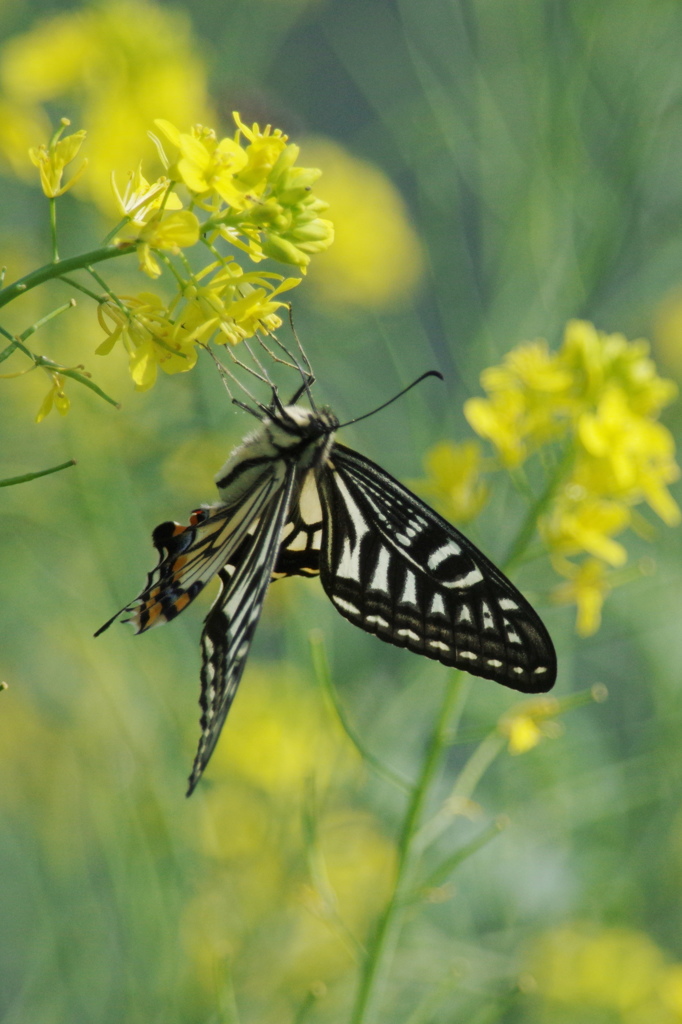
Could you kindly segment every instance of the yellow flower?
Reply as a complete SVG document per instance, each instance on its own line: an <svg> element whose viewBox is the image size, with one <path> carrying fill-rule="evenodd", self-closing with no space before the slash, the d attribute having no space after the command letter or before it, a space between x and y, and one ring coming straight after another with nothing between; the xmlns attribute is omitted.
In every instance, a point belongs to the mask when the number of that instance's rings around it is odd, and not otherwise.
<svg viewBox="0 0 682 1024"><path fill-rule="evenodd" d="M665 485L678 479L681 472L674 459L674 442L671 434L663 425L645 417L631 412L625 393L620 388L609 387L601 399L595 413L585 413L579 419L578 436L588 454L596 461L592 463L582 461L576 469L576 481L595 490L621 497L624 501L635 502L644 498L655 512L670 526L680 523L680 510L668 492Z"/></svg>
<svg viewBox="0 0 682 1024"><path fill-rule="evenodd" d="M102 303L98 310L99 322L109 337L96 349L96 354L107 355L116 343L120 338L129 356L130 371L137 390L144 391L152 387L156 381L158 368L169 374L188 372L197 362L196 339L183 325L171 321L161 299L153 293L142 293L136 297L121 298L122 307L113 302Z"/></svg>
<svg viewBox="0 0 682 1024"><path fill-rule="evenodd" d="M522 754L534 748L544 738L556 738L560 733L559 723L549 720L554 718L560 710L559 702L554 698L540 697L526 701L512 709L499 720L498 729L507 738L509 752L513 755Z"/></svg>
<svg viewBox="0 0 682 1024"><path fill-rule="evenodd" d="M54 198L60 196L75 185L87 167L87 160L84 160L73 176L66 184L62 185L62 179L65 168L77 155L85 138L87 133L83 130L61 138L64 129L71 123L64 117L59 128L55 133L47 146L42 144L29 150L29 156L34 165L39 168L42 189L47 197Z"/></svg>
<svg viewBox="0 0 682 1024"><path fill-rule="evenodd" d="M546 340L541 339L518 346L506 355L501 365L488 368L481 375L481 384L487 392L503 391L512 388L519 388L528 393L558 395L569 390L572 379L570 374L555 354L549 352Z"/></svg>
<svg viewBox="0 0 682 1024"><path fill-rule="evenodd" d="M279 275L263 273L245 273L237 263L230 263L221 267L206 285L203 281L215 267L206 268L183 292L186 303L182 313L182 321L187 330L199 340L208 341L215 331L219 332L215 342L236 344L245 338L252 337L257 330L274 331L281 325L281 319L275 312L286 304L275 297L301 283L299 278L283 278Z"/></svg>
<svg viewBox="0 0 682 1024"><path fill-rule="evenodd" d="M177 159L168 167L171 178L177 176L191 191L201 196L215 193L232 207L241 209L245 202L243 189L235 185L235 174L245 167L247 160L245 152L234 139L226 138L218 141L214 131L199 125L194 126L189 133L180 132L172 123L163 119L156 119L155 124L178 151Z"/></svg>
<svg viewBox="0 0 682 1024"><path fill-rule="evenodd" d="M70 407L70 401L64 392L64 386L65 380L62 374L56 372L48 371L48 375L52 381L51 386L40 407L36 416L36 422L40 423L50 412L54 408L62 415L66 415Z"/></svg>
<svg viewBox="0 0 682 1024"><path fill-rule="evenodd" d="M540 340L519 346L507 354L502 364L488 368L481 375L481 384L490 396L486 399L474 398L465 403L465 414L470 424L479 435L487 438L496 446L504 464L510 467L519 466L531 452L564 432L566 422L574 412L575 404L570 392L571 377L556 355L550 353L545 341Z"/></svg>
<svg viewBox="0 0 682 1024"><path fill-rule="evenodd" d="M200 225L196 215L190 211L179 210L167 214L162 211L153 212L146 223L131 222L125 226L119 236L120 240L136 239L138 243L137 249L140 269L153 278L160 276L162 269L153 256L153 250L164 250L178 253L181 247L190 247L199 240Z"/></svg>
<svg viewBox="0 0 682 1024"><path fill-rule="evenodd" d="M605 599L613 586L603 562L595 558L587 558L578 566L565 560L554 560L555 567L562 575L570 577L569 581L556 587L552 594L552 599L559 604L577 604L576 633L584 637L592 635L599 630L601 622L601 610Z"/></svg>
<svg viewBox="0 0 682 1024"><path fill-rule="evenodd" d="M526 405L520 391L510 389L494 395L491 399L473 398L464 402L464 414L471 427L482 437L487 439L495 446L504 465L510 468L518 466L527 458L529 451L527 440L529 431L526 419Z"/></svg>
<svg viewBox="0 0 682 1024"><path fill-rule="evenodd" d="M242 122L238 113L234 111L233 116L238 129L236 140L238 144L242 133L250 143L245 147L246 162L238 175L239 181L247 187L250 193L260 193L265 186L273 169L286 146L287 136L279 129L274 130L268 124L262 132L257 122L249 128Z"/></svg>
<svg viewBox="0 0 682 1024"><path fill-rule="evenodd" d="M574 389L586 407L598 403L605 388L612 384L619 387L626 396L631 412L646 416L656 415L677 396L677 388L674 382L658 377L654 363L649 357L649 344L643 340L629 341L621 334L608 334L598 331L590 322L573 320L568 322L559 358L562 364L574 377Z"/></svg>
<svg viewBox="0 0 682 1024"><path fill-rule="evenodd" d="M480 446L476 440L457 444L446 440L431 448L424 460L427 476L426 480L416 481L415 485L424 495L429 497L444 515L458 522L466 522L477 516L488 499L488 490L481 478L483 460Z"/></svg>
<svg viewBox="0 0 682 1024"><path fill-rule="evenodd" d="M612 535L626 528L631 523L631 514L628 508L620 502L594 498L575 484L566 488L562 497L555 503L550 515L540 523L543 537L551 551L565 555L587 552L615 566L623 565L627 559L627 553L624 547L612 539Z"/></svg>
<svg viewBox="0 0 682 1024"><path fill-rule="evenodd" d="M167 211L180 210L182 206L181 199L170 188L172 184L168 178L162 176L150 185L142 174L142 166L140 162L136 171L129 172L126 187L122 197L119 191L115 179L115 172L112 171L112 188L115 196L118 209L121 214L134 220L144 222L149 213L162 207Z"/></svg>

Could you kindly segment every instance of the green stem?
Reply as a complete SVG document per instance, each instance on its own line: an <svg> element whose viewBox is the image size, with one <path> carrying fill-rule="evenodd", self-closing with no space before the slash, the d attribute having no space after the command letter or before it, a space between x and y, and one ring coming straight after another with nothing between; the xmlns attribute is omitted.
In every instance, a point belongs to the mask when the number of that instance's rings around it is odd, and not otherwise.
<svg viewBox="0 0 682 1024"><path fill-rule="evenodd" d="M483 775L503 749L506 740L496 728L481 742L468 759L459 774L452 790L440 809L421 829L418 836L421 850L426 848L443 834L450 826L461 809L469 800Z"/></svg>
<svg viewBox="0 0 682 1024"><path fill-rule="evenodd" d="M20 341L25 341L33 334L52 319L64 312L76 306L75 300L71 299L66 303L50 312L25 329L19 337ZM26 349L23 350L28 354Z"/></svg>
<svg viewBox="0 0 682 1024"><path fill-rule="evenodd" d="M550 477L544 490L530 506L520 530L501 568L508 574L513 566L521 560L537 528L538 520L549 504L572 462L574 454L573 448L569 446L564 452L557 464L554 472Z"/></svg>
<svg viewBox="0 0 682 1024"><path fill-rule="evenodd" d="M460 673L452 671L449 675L443 700L428 747L421 772L413 791L403 825L398 847L398 858L393 892L380 918L369 947L350 1024L368 1024L375 1016L381 985L388 971L397 942L406 895L409 890L415 854L414 839L417 833L425 804L444 749L449 743L451 736L450 723L458 703L460 714L463 703L460 699L462 690Z"/></svg>
<svg viewBox="0 0 682 1024"><path fill-rule="evenodd" d="M58 278L73 271L86 268L91 264L100 262L128 254L135 250L137 244L133 241L112 245L108 245L95 250L54 263L50 263L31 272L12 284L0 290L0 308L12 301L19 295L49 280Z"/></svg>
<svg viewBox="0 0 682 1024"><path fill-rule="evenodd" d="M56 198L51 196L49 200L50 218L50 224L52 247L52 254L53 262L55 263L59 262L58 246L57 239L56 210Z"/></svg>
<svg viewBox="0 0 682 1024"><path fill-rule="evenodd" d="M492 822L477 836L443 861L420 882L419 889L415 895L416 899L423 899L424 890L432 889L443 884L456 869L462 863L485 846L494 838L500 834L508 824L508 818L501 816Z"/></svg>
<svg viewBox="0 0 682 1024"><path fill-rule="evenodd" d="M337 692L331 679L331 674L321 631L314 630L308 635L315 678L320 685L343 729L363 760L375 771L377 775L407 793L412 791L412 784L406 777L385 765L367 748L350 722L339 700Z"/></svg>
<svg viewBox="0 0 682 1024"><path fill-rule="evenodd" d="M94 292L74 279L61 274L59 279L65 283L70 287L75 288L89 297L99 304L105 299L105 296Z"/></svg>
<svg viewBox="0 0 682 1024"><path fill-rule="evenodd" d="M70 467L76 465L76 460L70 460L59 465L40 471L2 480L0 480L0 487L5 487L31 481L44 476L49 475Z"/></svg>
<svg viewBox="0 0 682 1024"><path fill-rule="evenodd" d="M126 307L119 297L110 289L106 282L94 269L90 264L85 269L100 286L107 297L125 313L128 315L128 311ZM99 296L98 301L102 305L103 298Z"/></svg>

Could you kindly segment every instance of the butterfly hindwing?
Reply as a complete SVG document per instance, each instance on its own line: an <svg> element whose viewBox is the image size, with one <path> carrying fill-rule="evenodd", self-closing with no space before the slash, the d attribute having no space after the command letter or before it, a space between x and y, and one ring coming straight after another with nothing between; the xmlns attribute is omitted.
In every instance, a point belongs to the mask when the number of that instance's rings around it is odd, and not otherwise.
<svg viewBox="0 0 682 1024"><path fill-rule="evenodd" d="M341 444L334 445L328 466L319 472L325 519L324 544L321 556L321 578L324 589L339 611L353 623L389 642L525 692L546 692L555 682L556 662L553 646L543 623L519 591L470 541L376 464Z"/></svg>
<svg viewBox="0 0 682 1024"><path fill-rule="evenodd" d="M283 479L279 481L274 495L263 509L255 527L247 536L234 567L219 572L221 590L206 618L201 640L201 736L189 782L188 795L193 791L212 753L240 681L279 550L282 530L287 517L296 470L294 465L282 467Z"/></svg>

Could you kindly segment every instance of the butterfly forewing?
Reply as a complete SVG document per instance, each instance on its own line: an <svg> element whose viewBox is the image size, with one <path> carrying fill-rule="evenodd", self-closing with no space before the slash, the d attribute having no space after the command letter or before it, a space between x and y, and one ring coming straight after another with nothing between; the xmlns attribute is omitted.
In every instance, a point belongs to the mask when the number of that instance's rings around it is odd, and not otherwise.
<svg viewBox="0 0 682 1024"><path fill-rule="evenodd" d="M319 472L325 526L321 565L321 583L338 610L353 623L387 641L524 692L545 692L555 683L556 661L553 646L542 622L522 595L498 569L464 536L373 462L338 443L332 451L329 465Z"/></svg>

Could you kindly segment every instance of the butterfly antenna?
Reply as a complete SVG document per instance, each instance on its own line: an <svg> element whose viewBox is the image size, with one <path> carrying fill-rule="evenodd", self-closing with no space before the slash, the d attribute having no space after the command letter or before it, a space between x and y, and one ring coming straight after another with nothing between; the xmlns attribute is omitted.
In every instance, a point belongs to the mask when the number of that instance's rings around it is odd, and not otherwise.
<svg viewBox="0 0 682 1024"><path fill-rule="evenodd" d="M318 412L310 390L315 379L311 365L302 347L294 328L292 306L288 305L289 318L292 330L302 357L304 368L299 361L274 332L266 332L276 345L288 358L283 359L270 350L262 339L259 339L263 347L275 362L282 364L298 371L302 381L302 385L291 399L291 404L295 403L303 393L306 393L313 411Z"/></svg>
<svg viewBox="0 0 682 1024"><path fill-rule="evenodd" d="M233 375L217 357L213 351L206 343L200 342L201 346L213 360L215 364L223 384L231 400L234 401L234 397L228 381L231 380L235 383L238 383Z"/></svg>
<svg viewBox="0 0 682 1024"><path fill-rule="evenodd" d="M207 351L215 363L224 385L230 397L232 403L249 412L258 418L262 415L266 415L270 410L251 393L244 383L219 360L213 351L207 344L203 344L203 348ZM263 377L246 364L235 357L231 350L229 350L230 356L235 364L242 368L258 379L263 380L270 388L274 387L267 378ZM228 380L238 387L254 405L256 409L250 407L235 398L229 385ZM260 410L260 414L256 410Z"/></svg>
<svg viewBox="0 0 682 1024"><path fill-rule="evenodd" d="M369 412L339 425L338 429L361 421L369 417L382 410L404 395L426 378L432 377L436 377L442 380L444 379L441 373L435 370L430 370L423 374L387 401Z"/></svg>
<svg viewBox="0 0 682 1024"><path fill-rule="evenodd" d="M317 411L313 397L310 389L315 379L311 364L303 347L296 330L294 322L292 306L290 302L287 307L288 311L290 326L305 367L305 373L296 360L295 361L301 375L303 384L302 388L298 393L298 398L305 391L312 409L316 413Z"/></svg>

